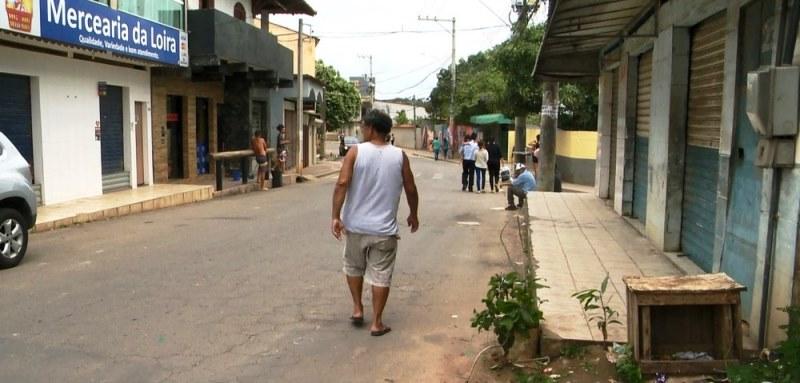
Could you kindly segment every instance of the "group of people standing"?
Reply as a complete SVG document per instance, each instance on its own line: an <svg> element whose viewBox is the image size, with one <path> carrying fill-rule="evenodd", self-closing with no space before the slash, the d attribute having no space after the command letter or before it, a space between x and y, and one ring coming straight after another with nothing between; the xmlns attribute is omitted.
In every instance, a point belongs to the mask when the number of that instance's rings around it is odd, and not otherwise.
<svg viewBox="0 0 800 383"><path fill-rule="evenodd" d="M448 159L448 155L450 146L448 139L445 137L441 142L438 137L439 136L435 136L431 144L434 155L434 159L438 162L440 152L443 152L444 158L445 160Z"/></svg>
<svg viewBox="0 0 800 383"><path fill-rule="evenodd" d="M500 147L492 137L485 141L476 141L478 136L474 133L465 137L464 141L459 151L462 157L462 191L469 192L485 193L486 179L487 172L488 172L490 183L490 191L499 193L500 169L502 161L502 153Z"/></svg>

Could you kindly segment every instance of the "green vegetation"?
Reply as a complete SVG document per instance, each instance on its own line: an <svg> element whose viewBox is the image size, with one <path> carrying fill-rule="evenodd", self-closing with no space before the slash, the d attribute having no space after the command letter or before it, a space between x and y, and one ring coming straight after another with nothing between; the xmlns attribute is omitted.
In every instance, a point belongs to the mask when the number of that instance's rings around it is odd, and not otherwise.
<svg viewBox="0 0 800 383"><path fill-rule="evenodd" d="M539 302L536 296L536 289L543 287L536 279L530 276L522 278L516 271L506 274L497 274L491 278L486 298L482 300L486 307L482 312L475 311L471 323L472 327L476 327L480 331L493 330L506 355L518 335L528 335L531 329L538 328L544 314L539 308Z"/></svg>
<svg viewBox="0 0 800 383"><path fill-rule="evenodd" d="M627 346L620 346L623 348L623 352L618 357L615 368L619 379L624 383L643 383L644 381L640 367L633 358L631 347L626 345Z"/></svg>
<svg viewBox="0 0 800 383"><path fill-rule="evenodd" d="M781 327L787 334L787 339L779 344L777 348L770 353L776 357L765 360L729 367L727 371L729 379L731 383L767 382L778 383L789 383L800 382L800 307L788 307L780 310L787 313L789 317L789 323Z"/></svg>
<svg viewBox="0 0 800 383"><path fill-rule="evenodd" d="M579 300L582 305L585 312L590 315L589 322L595 321L602 334L604 344L608 344L608 325L613 324L623 324L618 320L619 314L608 305L610 300L607 301L604 296L608 286L609 278L607 274L601 284L600 289L588 289L574 293L572 296Z"/></svg>
<svg viewBox="0 0 800 383"><path fill-rule="evenodd" d="M455 120L460 123L468 123L471 116L475 115L501 112L509 116L528 116L539 113L541 109L541 84L531 77L544 34L544 24L530 26L493 48L477 53L457 63L456 71ZM589 83L561 83L559 94L560 103L559 114L559 127L566 130L596 130L598 99L598 91L596 82ZM451 87L451 73L449 68L439 71L437 85L431 93L428 111L435 119L446 120L449 116L449 107ZM538 118L534 117L534 121L538 122Z"/></svg>
<svg viewBox="0 0 800 383"><path fill-rule="evenodd" d="M325 120L328 131L336 131L345 128L357 115L360 108L361 100L359 92L354 85L342 77L339 72L332 67L327 65L319 59L316 63L316 76L325 87L325 99L326 115Z"/></svg>
<svg viewBox="0 0 800 383"><path fill-rule="evenodd" d="M557 381L552 378L538 371L534 371L530 373L521 372L517 374L516 379L516 383L554 383Z"/></svg>
<svg viewBox="0 0 800 383"><path fill-rule="evenodd" d="M395 124L398 125L404 125L409 123L410 121L406 114L405 110L400 110L396 118L395 119Z"/></svg>
<svg viewBox="0 0 800 383"><path fill-rule="evenodd" d="M579 359L586 355L587 350L584 346L576 344L569 344L562 348L560 352L561 356L571 359Z"/></svg>

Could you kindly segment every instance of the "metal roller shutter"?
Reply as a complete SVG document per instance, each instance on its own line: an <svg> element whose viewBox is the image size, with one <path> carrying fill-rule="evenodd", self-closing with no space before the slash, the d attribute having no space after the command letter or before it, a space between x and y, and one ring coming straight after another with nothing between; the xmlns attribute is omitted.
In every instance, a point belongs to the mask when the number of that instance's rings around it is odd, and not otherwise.
<svg viewBox="0 0 800 383"><path fill-rule="evenodd" d="M122 88L115 86L107 86L106 91L106 95L100 97L101 139L101 150L102 174L105 175L124 172L124 150L123 127L123 119Z"/></svg>
<svg viewBox="0 0 800 383"><path fill-rule="evenodd" d="M636 104L637 110L636 117L636 139L634 149L634 179L633 202L633 216L643 223L645 222L647 206L648 170L648 153L650 122L650 110L652 67L652 51L648 51L640 56L638 61L637 76L637 99Z"/></svg>
<svg viewBox="0 0 800 383"><path fill-rule="evenodd" d="M6 74L0 74L0 96L0 132L6 135L29 164L33 165L33 151L31 105L30 81L29 77Z"/></svg>
<svg viewBox="0 0 800 383"><path fill-rule="evenodd" d="M692 29L687 126L687 141L681 238L683 252L706 271L711 271L713 264L713 249L716 214L716 200L719 153L718 155L721 118L725 40L725 12L704 21Z"/></svg>

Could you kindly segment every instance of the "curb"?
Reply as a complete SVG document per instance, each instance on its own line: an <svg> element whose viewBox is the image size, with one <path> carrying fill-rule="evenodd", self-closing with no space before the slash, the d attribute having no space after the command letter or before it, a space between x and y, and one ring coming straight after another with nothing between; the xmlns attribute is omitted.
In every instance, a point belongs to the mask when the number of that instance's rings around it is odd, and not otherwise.
<svg viewBox="0 0 800 383"><path fill-rule="evenodd" d="M106 220L156 210L211 200L213 197L213 188L209 186L202 189L191 191L150 199L126 205L94 211L81 213L68 217L52 221L37 223L31 233L40 233L86 223Z"/></svg>

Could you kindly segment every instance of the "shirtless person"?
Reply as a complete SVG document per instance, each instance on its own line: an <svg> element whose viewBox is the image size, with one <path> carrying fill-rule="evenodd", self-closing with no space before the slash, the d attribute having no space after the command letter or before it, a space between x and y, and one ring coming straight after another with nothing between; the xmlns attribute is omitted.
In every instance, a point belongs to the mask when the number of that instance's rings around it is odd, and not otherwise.
<svg viewBox="0 0 800 383"><path fill-rule="evenodd" d="M267 150L268 146L260 131L256 131L251 141L251 149L254 151L258 168L257 179L261 190L267 190L265 187L265 176L268 169Z"/></svg>

